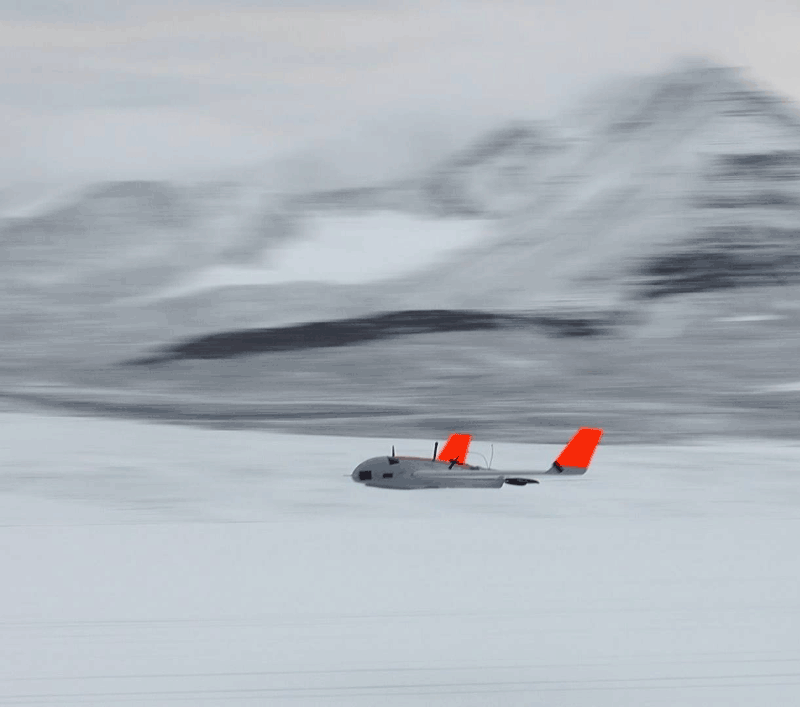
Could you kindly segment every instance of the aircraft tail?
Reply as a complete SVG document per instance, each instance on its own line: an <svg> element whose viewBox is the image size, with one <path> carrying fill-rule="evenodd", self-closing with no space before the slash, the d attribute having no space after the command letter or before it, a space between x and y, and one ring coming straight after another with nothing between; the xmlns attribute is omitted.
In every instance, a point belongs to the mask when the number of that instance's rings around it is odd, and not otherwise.
<svg viewBox="0 0 800 707"><path fill-rule="evenodd" d="M564 448L546 474L574 475L581 475L586 473L593 455L603 433L603 429L581 428Z"/></svg>
<svg viewBox="0 0 800 707"><path fill-rule="evenodd" d="M465 464L471 440L471 435L465 434L453 434L448 439L444 447L439 454L437 458L438 461L451 462L455 459L457 464Z"/></svg>

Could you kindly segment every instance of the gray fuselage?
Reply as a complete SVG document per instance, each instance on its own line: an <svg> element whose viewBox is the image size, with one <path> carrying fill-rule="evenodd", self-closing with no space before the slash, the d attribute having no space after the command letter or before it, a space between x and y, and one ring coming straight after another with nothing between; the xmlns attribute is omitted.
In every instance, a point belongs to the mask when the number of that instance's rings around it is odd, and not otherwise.
<svg viewBox="0 0 800 707"><path fill-rule="evenodd" d="M466 464L453 464L448 462L412 457L392 457L382 456L369 459L358 465L352 473L353 481L368 486L391 489L460 488L501 488L504 484L504 474Z"/></svg>

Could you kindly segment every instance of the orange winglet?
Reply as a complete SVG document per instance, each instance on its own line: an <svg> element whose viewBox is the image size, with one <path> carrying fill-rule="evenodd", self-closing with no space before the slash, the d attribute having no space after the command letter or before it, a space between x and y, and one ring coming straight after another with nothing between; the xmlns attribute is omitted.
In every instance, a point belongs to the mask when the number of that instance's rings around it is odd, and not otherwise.
<svg viewBox="0 0 800 707"><path fill-rule="evenodd" d="M456 458L458 464L462 464L466 463L466 459L471 440L471 435L465 434L453 434L448 439L444 447L438 455L437 460L448 462Z"/></svg>
<svg viewBox="0 0 800 707"><path fill-rule="evenodd" d="M581 428L563 450L556 461L560 466L567 467L588 468L591 459L603 433L602 429Z"/></svg>

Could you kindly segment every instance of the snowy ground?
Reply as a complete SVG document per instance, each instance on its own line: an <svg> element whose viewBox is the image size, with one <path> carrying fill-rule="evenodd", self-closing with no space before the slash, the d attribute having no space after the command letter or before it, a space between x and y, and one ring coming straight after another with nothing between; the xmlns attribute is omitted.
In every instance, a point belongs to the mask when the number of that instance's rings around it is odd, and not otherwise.
<svg viewBox="0 0 800 707"><path fill-rule="evenodd" d="M601 446L587 477L545 480L537 487L450 491L392 492L360 487L344 476L362 459L398 446L398 453L427 454L432 441L325 438L8 413L0 416L0 705L493 705L596 707L610 705L790 705L800 703L800 447L760 441L689 447ZM558 450L554 446L495 444L494 466L546 468ZM473 451L488 452L488 445L476 440Z"/></svg>

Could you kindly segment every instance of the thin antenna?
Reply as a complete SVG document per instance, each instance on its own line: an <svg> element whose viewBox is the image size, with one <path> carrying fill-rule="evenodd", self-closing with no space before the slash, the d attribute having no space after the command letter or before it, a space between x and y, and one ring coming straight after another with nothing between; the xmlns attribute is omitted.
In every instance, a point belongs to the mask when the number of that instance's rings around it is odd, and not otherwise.
<svg viewBox="0 0 800 707"><path fill-rule="evenodd" d="M435 461L436 459L438 448L438 441L435 443L432 461Z"/></svg>
<svg viewBox="0 0 800 707"><path fill-rule="evenodd" d="M493 443L491 446L491 454L489 463L488 468L491 469L491 465L493 458Z"/></svg>
<svg viewBox="0 0 800 707"><path fill-rule="evenodd" d="M478 452L472 452L472 454L476 455L481 457L487 465L487 469L488 467L488 463L486 458L482 453Z"/></svg>

